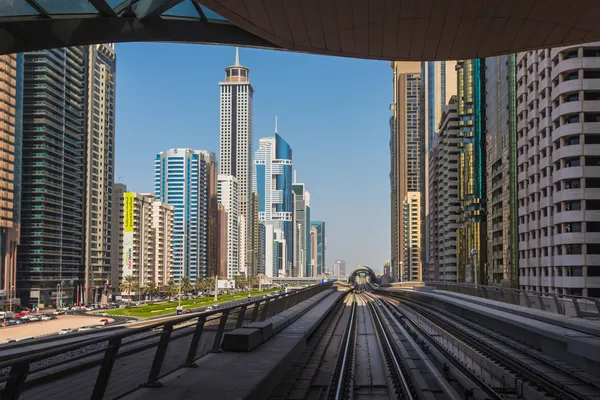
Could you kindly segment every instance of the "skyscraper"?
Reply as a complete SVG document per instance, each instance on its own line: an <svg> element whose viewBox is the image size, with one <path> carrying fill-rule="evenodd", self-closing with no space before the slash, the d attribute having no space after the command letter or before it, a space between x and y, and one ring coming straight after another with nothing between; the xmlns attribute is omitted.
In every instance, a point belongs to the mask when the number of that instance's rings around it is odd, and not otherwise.
<svg viewBox="0 0 600 400"><path fill-rule="evenodd" d="M247 222L252 185L252 152L253 134L252 130L253 122L253 88L249 79L249 68L240 65L238 49L236 47L236 56L234 65L225 68L225 81L219 83L220 89L220 175L232 175L237 179L239 200L239 215L242 220L242 225L244 229L240 234L240 242L244 245L244 249L239 249L239 265L241 273L246 273L247 264L246 260L250 233L251 224Z"/></svg>
<svg viewBox="0 0 600 400"><path fill-rule="evenodd" d="M404 279L410 275L405 270L398 272L398 266L402 270L406 259L410 256L411 263L421 264L420 235L420 209L421 171L420 108L421 74L421 65L417 62L392 62L394 98L390 108L394 112L390 121L391 136L390 140L391 168L390 174L392 218L391 228L392 246L392 280ZM411 239L415 235L418 239L417 244L414 248ZM411 212L409 224L406 213L408 208ZM418 204L419 209L414 209L415 200ZM413 209L417 215L413 216ZM412 230L407 233L406 228Z"/></svg>
<svg viewBox="0 0 600 400"><path fill-rule="evenodd" d="M443 111L452 96L456 95L457 87L456 61L430 61L421 63L421 71L422 83L420 93L420 121L419 125L420 131L420 170L422 176L420 180L421 203L420 218L420 242L421 256L423 275L423 279L429 279L428 275L429 253L429 225L428 221L429 209L429 159L438 127L441 121Z"/></svg>
<svg viewBox="0 0 600 400"><path fill-rule="evenodd" d="M248 217L251 227L251 234L250 238L251 242L249 248L247 260L249 268L247 272L247 276L256 276L258 273L258 266L260 235L259 227L260 223L259 218L259 196L256 192L252 193L250 212Z"/></svg>
<svg viewBox="0 0 600 400"><path fill-rule="evenodd" d="M188 277L193 283L199 277L204 277L208 275L209 201L209 176L207 172L215 160L215 154L203 150L181 149L172 149L158 154L155 160L154 190L156 198L175 207L174 228L173 278L178 281L182 277Z"/></svg>
<svg viewBox="0 0 600 400"><path fill-rule="evenodd" d="M485 89L486 105L485 109L486 145L487 229L487 284L518 288L518 235L517 128L516 97L516 55L485 58L486 73L485 78Z"/></svg>
<svg viewBox="0 0 600 400"><path fill-rule="evenodd" d="M293 276L306 277L312 276L311 250L310 229L310 195L303 183L294 183L292 186L294 194L294 214L293 218L294 230L294 259L293 263L294 271ZM295 180L295 172L294 174L294 182Z"/></svg>
<svg viewBox="0 0 600 400"><path fill-rule="evenodd" d="M600 41L589 44L519 53L516 60L517 92L517 138L519 237L519 284L522 289L543 292L600 297L600 156L600 94L598 87L600 76Z"/></svg>
<svg viewBox="0 0 600 400"><path fill-rule="evenodd" d="M84 152L86 125L86 48L72 47L25 53L23 128L23 170L21 229L21 243L17 257L17 289L24 305L51 304L54 300L52 293L60 289L64 304L74 300L76 286L85 282L85 272L83 254L85 224L83 218L85 194L85 165Z"/></svg>
<svg viewBox="0 0 600 400"><path fill-rule="evenodd" d="M84 244L85 286L88 290L88 298L95 302L99 301L106 302L108 293L107 289L111 279L111 227L112 189L114 178L115 105L116 87L116 57L113 44L100 44L87 47L87 127L84 141L85 155L85 229ZM103 297L91 299L94 295Z"/></svg>
<svg viewBox="0 0 600 400"><path fill-rule="evenodd" d="M314 228L316 233L316 263L314 266L314 276L320 276L326 272L326 243L325 222L321 221L311 221L311 228Z"/></svg>
<svg viewBox="0 0 600 400"><path fill-rule="evenodd" d="M276 132L273 137L259 139L259 147L255 156L255 176L253 180L254 192L258 193L259 199L259 219L262 224L273 227L273 235L269 235L270 230L266 229L266 250L270 254L269 246L272 246L272 236L280 243L284 240L286 246L281 273L290 276L294 252L293 242L294 236L293 220L292 161L292 150L287 142ZM273 271L274 277L279 275L278 268L273 268L273 261L267 254L266 261L266 271Z"/></svg>
<svg viewBox="0 0 600 400"><path fill-rule="evenodd" d="M458 197L458 171L459 145L458 141L459 123L457 112L457 99L454 95L444 109L439 127L435 136L433 146L430 152L429 165L430 176L429 183L429 217L428 221L430 234L428 244L430 256L428 279L434 281L447 281L456 282L457 276L457 262L456 239L458 212L460 204Z"/></svg>
<svg viewBox="0 0 600 400"><path fill-rule="evenodd" d="M218 201L223 207L224 211L227 215L227 278L231 278L240 274L239 265L239 204L238 183L236 177L229 175L218 175Z"/></svg>
<svg viewBox="0 0 600 400"><path fill-rule="evenodd" d="M483 87L484 83L485 65L480 58L472 60L462 60L457 63L458 81L457 99L458 103L457 112L459 120L459 130L458 134L460 145L458 169L459 169L459 199L460 203L457 236L457 281L462 282L481 283L485 282L485 263L487 252L486 230L485 205L486 188L485 175L485 101Z"/></svg>
<svg viewBox="0 0 600 400"><path fill-rule="evenodd" d="M0 308L10 308L16 297L16 279L17 247L19 243L21 176L22 131L23 83L23 55L0 55L0 161L2 165L3 173L0 179L0 203L2 207L0 214L0 247L2 251L0 255Z"/></svg>

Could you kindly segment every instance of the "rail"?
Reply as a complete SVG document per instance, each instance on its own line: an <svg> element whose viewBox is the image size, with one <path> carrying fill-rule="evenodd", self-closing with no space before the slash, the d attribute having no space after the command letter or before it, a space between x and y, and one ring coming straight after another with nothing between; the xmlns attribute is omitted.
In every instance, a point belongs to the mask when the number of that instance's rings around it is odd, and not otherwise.
<svg viewBox="0 0 600 400"><path fill-rule="evenodd" d="M476 285L467 283L436 281L427 281L423 282L407 282L406 285L415 284L433 287L442 290L474 296L487 299L521 306L533 309L550 312L571 317L582 318L595 318L600 317L600 298L586 297L573 295L539 292L495 286L481 285ZM395 286L401 286L396 283Z"/></svg>
<svg viewBox="0 0 600 400"><path fill-rule="evenodd" d="M38 353L0 362L0 372L9 370L5 377L0 377L2 400L17 400L23 394L55 383L74 398L87 398L99 400L105 397L116 398L130 393L140 387L160 387L160 378L182 367L196 367L195 361L208 353L219 351L224 333L244 326L249 323L263 321L331 287L333 283L323 283L290 293L211 311L173 317L140 327L126 328L87 340L83 337L78 343L58 345ZM66 360L59 360L67 355L88 350L95 347L88 360L79 356ZM112 375L120 378L111 380ZM132 346L135 342L143 345ZM40 399L45 395L40 392Z"/></svg>
<svg viewBox="0 0 600 400"><path fill-rule="evenodd" d="M352 375L353 360L355 336L356 336L356 298L353 298L351 312L345 334L341 352L334 376L335 390L330 391L328 398L338 400L340 400L348 397L346 391L350 389L348 382ZM333 385L330 387L333 389Z"/></svg>

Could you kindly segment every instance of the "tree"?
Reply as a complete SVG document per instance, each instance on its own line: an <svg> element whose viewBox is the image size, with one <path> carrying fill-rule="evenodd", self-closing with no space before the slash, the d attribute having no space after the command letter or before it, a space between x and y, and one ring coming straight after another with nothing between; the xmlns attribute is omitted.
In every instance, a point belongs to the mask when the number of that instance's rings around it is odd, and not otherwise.
<svg viewBox="0 0 600 400"><path fill-rule="evenodd" d="M236 288L242 289L248 285L248 282L245 276L243 275L235 275L234 278L236 284Z"/></svg>
<svg viewBox="0 0 600 400"><path fill-rule="evenodd" d="M152 297L157 295L159 294L159 290L155 282L150 281L144 286L143 291L144 294L149 296L150 300L152 300Z"/></svg>
<svg viewBox="0 0 600 400"><path fill-rule="evenodd" d="M187 277L183 277L180 282L181 288L181 292L184 293L188 293L192 291L193 289L192 285L189 278Z"/></svg>
<svg viewBox="0 0 600 400"><path fill-rule="evenodd" d="M172 295L178 291L178 286L173 280L169 280L165 285L163 288L164 293L166 294L170 302L170 300Z"/></svg>
<svg viewBox="0 0 600 400"><path fill-rule="evenodd" d="M138 283L132 275L129 275L124 278L120 285L120 290L127 293L130 298L132 293L132 292L137 291L139 287Z"/></svg>

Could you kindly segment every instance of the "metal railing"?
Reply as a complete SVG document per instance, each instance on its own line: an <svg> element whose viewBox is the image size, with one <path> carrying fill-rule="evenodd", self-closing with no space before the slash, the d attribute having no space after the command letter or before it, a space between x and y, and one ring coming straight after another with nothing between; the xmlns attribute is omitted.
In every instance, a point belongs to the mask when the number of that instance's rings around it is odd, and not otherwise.
<svg viewBox="0 0 600 400"><path fill-rule="evenodd" d="M600 298L595 298L571 295L530 291L501 287L450 282L421 282L426 286L431 286L441 290L459 293L512 304L538 310L551 312L571 317L583 318L596 317L600 317Z"/></svg>
<svg viewBox="0 0 600 400"><path fill-rule="evenodd" d="M59 390L63 399L88 399L118 398L130 393L141 387L161 387L159 379L180 368L196 367L195 361L207 354L219 350L225 333L245 326L250 323L263 321L331 287L333 283L324 283L293 292L207 312L164 318L157 322L138 327L132 327L109 331L106 335L89 339L82 338L77 343L58 345L39 353L0 362L0 391L3 400L17 400L22 395L26 399L47 398L49 393Z"/></svg>

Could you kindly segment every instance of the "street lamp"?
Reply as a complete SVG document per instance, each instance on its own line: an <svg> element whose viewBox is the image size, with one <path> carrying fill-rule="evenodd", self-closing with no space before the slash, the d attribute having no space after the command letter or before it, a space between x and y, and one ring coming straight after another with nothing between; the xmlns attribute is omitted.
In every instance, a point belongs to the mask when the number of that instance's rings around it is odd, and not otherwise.
<svg viewBox="0 0 600 400"><path fill-rule="evenodd" d="M475 286L477 287L478 281L478 276L477 257L478 252L475 248L471 250L471 254L473 257L474 277L475 282Z"/></svg>
<svg viewBox="0 0 600 400"><path fill-rule="evenodd" d="M400 282L403 282L404 275L403 266L403 261L398 262L400 263L400 270L399 272Z"/></svg>

